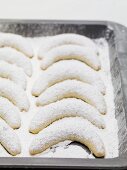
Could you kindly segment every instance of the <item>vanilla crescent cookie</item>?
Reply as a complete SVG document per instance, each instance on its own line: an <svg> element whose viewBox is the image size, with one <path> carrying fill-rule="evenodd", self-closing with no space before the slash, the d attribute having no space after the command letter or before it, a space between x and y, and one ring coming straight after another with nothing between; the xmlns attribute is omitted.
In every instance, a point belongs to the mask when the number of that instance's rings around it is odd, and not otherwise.
<svg viewBox="0 0 127 170"><path fill-rule="evenodd" d="M22 88L11 81L6 79L0 79L0 96L7 98L10 101L20 109L20 111L28 111L30 106L26 93Z"/></svg>
<svg viewBox="0 0 127 170"><path fill-rule="evenodd" d="M8 47L3 47L5 48L0 48L0 60L6 61L7 62L11 64L13 64L17 66L22 68L27 75L30 76L32 75L32 65L30 59L28 58L22 53L12 48Z"/></svg>
<svg viewBox="0 0 127 170"><path fill-rule="evenodd" d="M76 79L93 85L103 94L105 94L105 87L103 82L100 78L98 73L85 64L79 61L75 60L62 60L64 61L60 61L54 64L45 71L41 73L41 74L37 80L35 82L32 89L32 93L34 96L38 96L47 88L55 84L68 79Z"/></svg>
<svg viewBox="0 0 127 170"><path fill-rule="evenodd" d="M0 61L0 77L9 79L13 81L13 82L17 84L25 90L26 88L27 83L26 79L26 75L25 75L24 71L17 67L13 65L6 63L8 62Z"/></svg>
<svg viewBox="0 0 127 170"><path fill-rule="evenodd" d="M91 48L79 46L77 45L62 45L64 46L60 46L52 49L46 53L45 53L42 61L41 62L41 67L42 69L46 69L54 63L60 61L60 60L64 60L73 59L81 61L85 63L95 70L99 70L101 66L100 63L99 58L96 53L94 53L91 49Z"/></svg>
<svg viewBox="0 0 127 170"><path fill-rule="evenodd" d="M51 147L56 144L63 141L67 140L76 141L82 143L82 144L87 146L94 155L98 157L104 157L105 155L105 148L103 142L99 136L96 132L92 125L88 120L77 117L75 118L64 118L60 120L55 122L43 130L38 134L35 136L30 146L29 150L32 155L40 153Z"/></svg>
<svg viewBox="0 0 127 170"><path fill-rule="evenodd" d="M21 122L20 113L19 109L11 103L8 99L1 97L0 98L0 117L4 120L5 120L8 125L14 129L16 129L20 127L21 126Z"/></svg>
<svg viewBox="0 0 127 170"><path fill-rule="evenodd" d="M99 128L105 128L105 123L102 116L95 108L90 105L86 103L81 100L73 98L67 98L69 99L64 99L54 103L52 103L39 109L39 110L35 115L32 120L30 124L29 131L33 133L37 133L41 130L48 126L55 121L65 117L74 117L79 116L77 117L82 117L88 120L93 124Z"/></svg>
<svg viewBox="0 0 127 170"><path fill-rule="evenodd" d="M36 102L37 106L42 106L55 102L64 98L77 98L82 100L88 103L96 108L97 108L100 113L105 114L106 112L106 104L103 95L93 86L89 84L81 82L82 81L72 80L65 80L65 81L58 83L48 88L38 97Z"/></svg>
<svg viewBox="0 0 127 170"><path fill-rule="evenodd" d="M38 56L41 60L44 56L44 52L45 53L54 48L59 46L66 45L79 45L84 47L88 47L92 49L95 53L95 54L97 53L97 49L95 43L89 38L85 36L77 34L71 33L63 33L65 34L61 34L50 37L47 38L47 41L46 41L40 46L38 54Z"/></svg>
<svg viewBox="0 0 127 170"><path fill-rule="evenodd" d="M16 156L16 155L21 153L21 146L20 141L17 135L14 130L7 125L4 121L0 119L0 142L1 144L11 155Z"/></svg>
<svg viewBox="0 0 127 170"><path fill-rule="evenodd" d="M23 53L27 56L31 58L32 56L33 58L33 49L30 43L27 39L20 35L9 33L2 33L1 31L0 36L0 47L7 47L5 46L15 48L17 50Z"/></svg>

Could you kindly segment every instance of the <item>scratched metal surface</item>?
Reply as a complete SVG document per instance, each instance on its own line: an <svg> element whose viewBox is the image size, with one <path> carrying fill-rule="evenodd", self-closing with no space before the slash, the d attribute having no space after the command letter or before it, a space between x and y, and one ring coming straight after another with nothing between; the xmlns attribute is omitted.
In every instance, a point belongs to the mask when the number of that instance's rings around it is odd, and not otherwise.
<svg viewBox="0 0 127 170"><path fill-rule="evenodd" d="M115 31L114 44L115 42L116 49L114 53L116 53L116 60L113 67L111 67L112 77L114 87L115 95L116 113L116 117L118 121L119 133L118 131L119 141L119 148L120 156L121 156L127 153L127 131L126 127L127 115L127 28L121 25L113 24L112 24Z"/></svg>
<svg viewBox="0 0 127 170"><path fill-rule="evenodd" d="M96 38L105 37L108 41L110 52L110 59L112 79L115 94L115 98L116 112L115 112L119 130L118 132L119 140L119 154L120 154L119 158L114 159L110 160L91 160L94 163L92 164L89 162L90 160L84 160L82 163L82 158L80 164L78 162L76 163L75 159L70 159L73 163L69 166L70 162L65 159L52 159L45 159L39 158L39 159L26 158L25 160L20 158L16 159L15 163L10 159L7 158L6 161L8 165L15 166L20 164L28 166L35 165L44 166L44 160L45 160L45 165L47 161L47 168L54 163L55 167L59 165L67 165L72 168L74 163L75 166L80 166L86 168L94 168L99 167L105 168L110 167L116 167L124 165L124 160L127 154L127 129L126 125L127 117L127 79L127 30L123 25L116 24L109 22L98 22L78 21L80 22L74 21L70 22L64 21L56 21L52 22L48 21L0 21L0 31L4 32L8 32L20 34L26 36L32 36L30 37L39 36L53 35L57 34L71 32L80 34L85 35L91 38ZM5 159L0 159L0 165L6 165L4 163ZM121 159L122 157L122 161L120 161Z"/></svg>

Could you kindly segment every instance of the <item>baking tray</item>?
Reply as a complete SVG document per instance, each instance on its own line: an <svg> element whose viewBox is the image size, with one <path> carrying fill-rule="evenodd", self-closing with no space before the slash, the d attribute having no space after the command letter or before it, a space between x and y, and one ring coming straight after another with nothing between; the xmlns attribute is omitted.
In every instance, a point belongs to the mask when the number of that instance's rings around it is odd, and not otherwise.
<svg viewBox="0 0 127 170"><path fill-rule="evenodd" d="M37 20L0 20L0 31L4 32L8 32L20 34L24 36L31 36L29 37L40 36L53 35L63 33L76 33L80 34L85 35L91 38L96 38L105 37L107 40L109 45L110 59L111 70L112 80L114 88L115 103L116 109L115 114L118 122L119 152L119 157L111 159L91 159L69 158L18 158L14 157L4 158L0 158L0 168L43 168L73 169L127 169L127 126L126 128L127 122L127 101L126 103L127 95L127 31L126 27L116 23L103 21L57 21L51 20L53 21Z"/></svg>

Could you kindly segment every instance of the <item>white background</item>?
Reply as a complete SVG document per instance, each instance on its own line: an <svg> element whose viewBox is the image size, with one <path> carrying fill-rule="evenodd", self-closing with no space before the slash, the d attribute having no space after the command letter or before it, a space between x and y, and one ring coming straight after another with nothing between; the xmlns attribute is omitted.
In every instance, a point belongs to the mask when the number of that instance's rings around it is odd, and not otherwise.
<svg viewBox="0 0 127 170"><path fill-rule="evenodd" d="M0 19L6 19L4 18L11 19L61 19L92 20L105 20L114 21L122 24L127 26L127 0L0 0Z"/></svg>

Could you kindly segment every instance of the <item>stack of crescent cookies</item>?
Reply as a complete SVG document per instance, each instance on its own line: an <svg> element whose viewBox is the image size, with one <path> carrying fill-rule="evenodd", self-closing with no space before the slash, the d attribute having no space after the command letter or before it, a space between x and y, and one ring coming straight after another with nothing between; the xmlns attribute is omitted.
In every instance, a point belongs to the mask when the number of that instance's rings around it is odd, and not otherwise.
<svg viewBox="0 0 127 170"><path fill-rule="evenodd" d="M101 68L101 64L99 58L99 53L95 43L91 39L81 35L70 33L65 34L61 34L50 37L48 37L48 40L39 47L37 56L38 56L40 67L43 70L38 78L34 83L31 94L36 97L36 105L38 109L31 121L28 129L30 133L34 134L34 136L29 147L29 153L32 155L38 154L53 146L61 142L68 140L79 142L88 147L91 152L97 157L105 157L105 147L102 139L96 131L96 127L100 130L105 129L105 123L103 117L107 110L104 98L106 91L105 86L98 73ZM27 78L32 76L32 65L31 60L34 55L34 51L32 45L27 39L19 35L8 33L0 33L0 144L6 149L8 153L14 156L21 153L21 142L15 130L21 127L21 123L20 112L29 112L30 104L26 91L27 83Z"/></svg>
<svg viewBox="0 0 127 170"><path fill-rule="evenodd" d="M95 126L100 129L105 129L105 123L102 115L106 114L106 104L104 98L105 92L106 94L105 86L98 73L101 68L101 65L99 59L99 54L96 47L95 43L90 39L86 37L81 35L68 33L69 34L62 34L53 36L48 38L48 41L39 48L38 53L38 57L40 60L40 66L43 71L42 73L35 82L32 89L32 95L37 97L36 104L39 108L38 112L35 115L32 119L29 127L29 131L34 134L36 134L30 146L29 150L31 155L34 155L42 152L56 144L63 141L68 140L79 142L87 146L92 153L97 157L105 157L105 148L102 140L94 128Z"/></svg>
<svg viewBox="0 0 127 170"><path fill-rule="evenodd" d="M19 129L21 127L21 123L20 112L26 112L29 110L30 104L27 95L26 96L27 77L30 77L32 74L32 65L30 59L34 55L33 53L33 49L25 38L19 35L12 34L8 33L0 33L0 119L0 143L7 151L9 153L14 156L21 153L21 143L19 138L15 131L15 129Z"/></svg>

